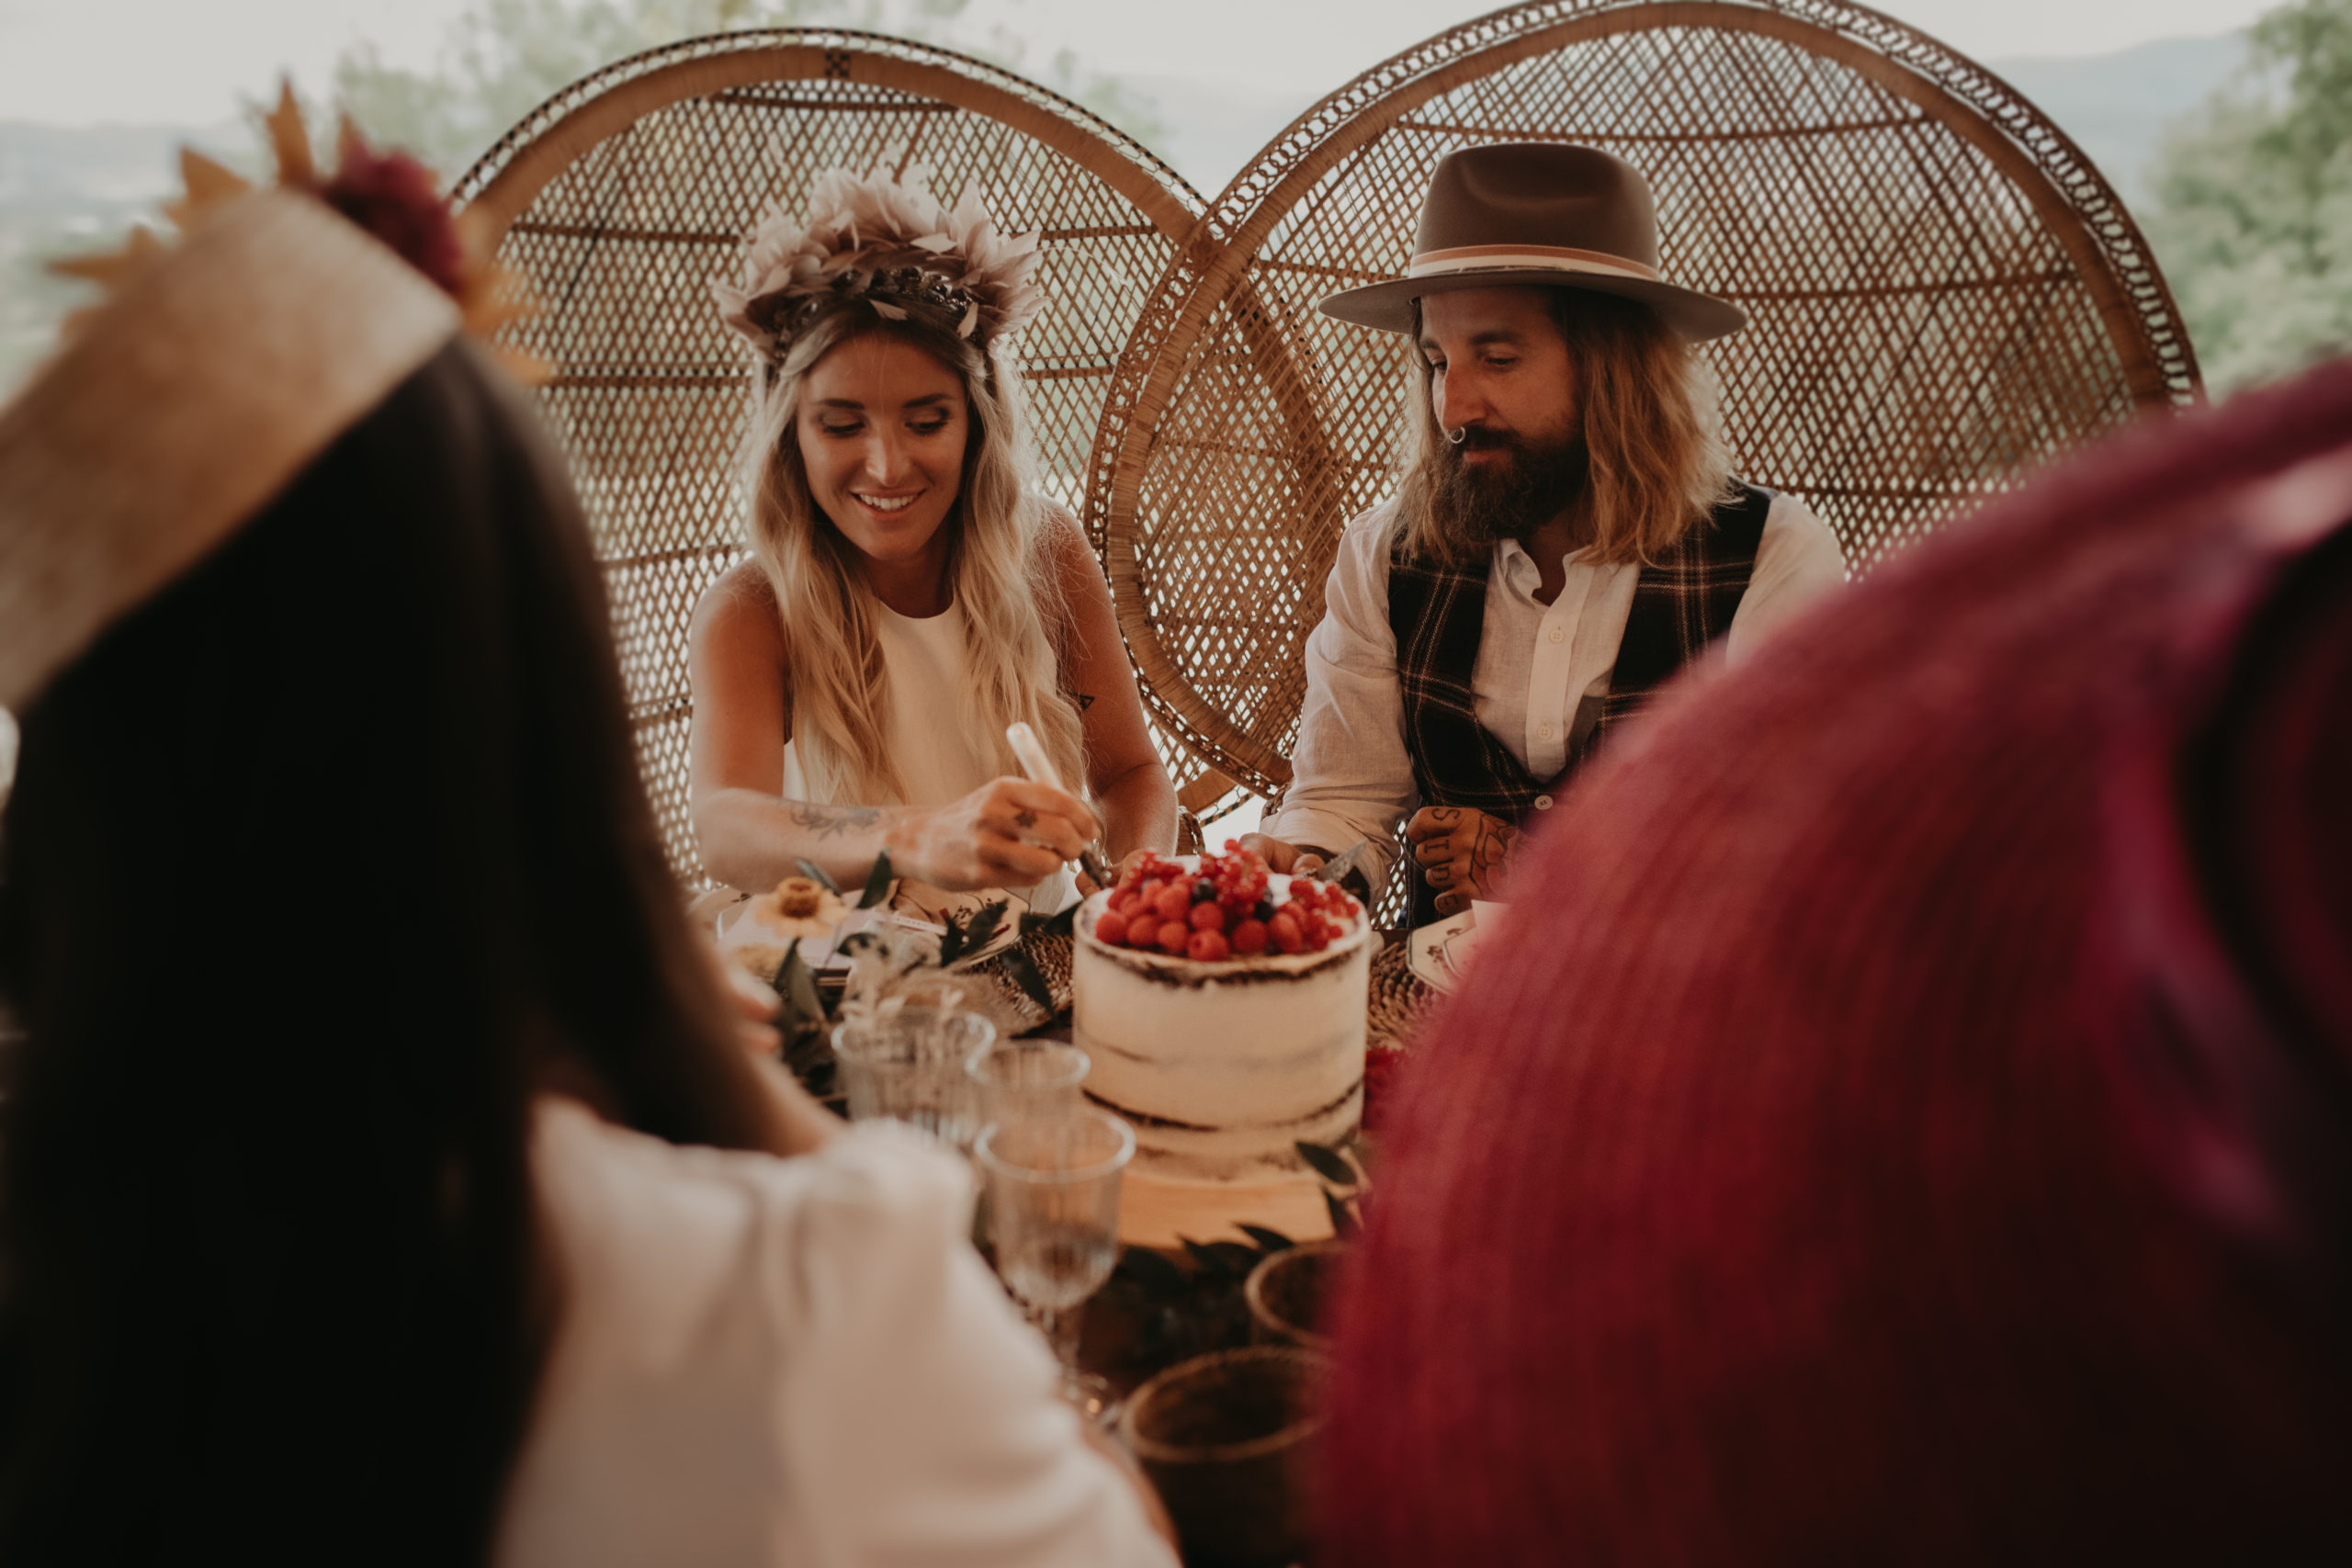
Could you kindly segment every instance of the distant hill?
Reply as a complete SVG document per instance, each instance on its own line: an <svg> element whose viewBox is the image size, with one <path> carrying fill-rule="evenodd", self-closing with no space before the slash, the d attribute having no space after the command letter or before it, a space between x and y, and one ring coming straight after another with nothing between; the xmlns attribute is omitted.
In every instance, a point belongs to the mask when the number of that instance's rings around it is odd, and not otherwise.
<svg viewBox="0 0 2352 1568"><path fill-rule="evenodd" d="M1984 62L2042 111L2082 148L2128 202L2146 197L2148 167L2169 121L2202 104L2245 66L2247 48L2243 33L2158 40L2105 55L2070 59L2006 58ZM1170 76L1136 76L1125 79L1137 93L1153 100L1168 131L1155 150L1207 197L1215 197L1261 148L1317 99L1261 87Z"/></svg>
<svg viewBox="0 0 2352 1568"><path fill-rule="evenodd" d="M42 265L55 256L103 249L118 242L135 221L154 217L156 203L176 188L176 148L197 144L243 162L257 146L250 131L237 121L206 127L145 126L61 127L0 120L0 395L11 389L53 344L58 321L93 294L88 286L50 276Z"/></svg>
<svg viewBox="0 0 2352 1568"><path fill-rule="evenodd" d="M205 127L159 126L64 127L0 120L0 394L15 384L53 340L56 321L88 291L40 271L42 259L110 243L175 186L175 149L189 141L242 162L253 159L257 143L250 129L235 120ZM2200 104L2244 66L2245 39L2233 35L2156 41L2102 56L2076 59L2006 59L1986 62L2076 141L2129 202L2146 197L2148 167L2168 122ZM1125 85L1153 101L1168 130L1156 149L1207 197L1214 197L1259 150L1314 101L1313 97L1225 83L1171 76L1126 77Z"/></svg>
<svg viewBox="0 0 2352 1568"><path fill-rule="evenodd" d="M2246 66L2247 40L2242 32L2208 37L2163 39L2105 55L2073 59L2013 58L1985 62L1987 67L2018 89L2082 148L2128 203L2147 198L2150 166L2169 123L2205 102Z"/></svg>

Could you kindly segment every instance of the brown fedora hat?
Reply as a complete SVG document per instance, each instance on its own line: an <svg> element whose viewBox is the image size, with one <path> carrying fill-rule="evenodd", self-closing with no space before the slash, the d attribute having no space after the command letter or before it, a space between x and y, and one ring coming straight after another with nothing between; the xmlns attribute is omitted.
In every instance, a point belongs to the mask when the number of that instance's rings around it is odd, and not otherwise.
<svg viewBox="0 0 2352 1568"><path fill-rule="evenodd" d="M1634 167L1598 149L1564 144L1509 143L1469 148L1449 154L1435 169L1406 277L1340 292L1320 301L1319 310L1340 320L1401 333L1414 331L1413 300L1440 292L1510 286L1566 287L1616 295L1646 304L1684 338L1699 342L1729 334L1747 325L1745 313L1728 302L1666 282L1658 276L1656 212L1647 182Z"/></svg>

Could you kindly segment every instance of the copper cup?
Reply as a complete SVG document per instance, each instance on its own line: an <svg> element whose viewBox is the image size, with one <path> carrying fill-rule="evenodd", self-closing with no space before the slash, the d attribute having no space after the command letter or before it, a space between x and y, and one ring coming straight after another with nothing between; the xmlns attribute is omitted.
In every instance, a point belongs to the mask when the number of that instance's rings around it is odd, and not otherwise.
<svg viewBox="0 0 2352 1568"><path fill-rule="evenodd" d="M1321 1387L1329 1364L1325 1357L1290 1346L1262 1346L1201 1356L1165 1371L1134 1392L1120 1419L1121 1435L1158 1489L1176 1527L1185 1562L1199 1568L1278 1568L1305 1559L1312 1541L1308 1507L1315 1445L1322 1425Z"/></svg>
<svg viewBox="0 0 2352 1568"><path fill-rule="evenodd" d="M1252 1340L1259 1344L1291 1345L1325 1354L1331 1348L1329 1336L1319 1330L1323 1303L1349 1243L1333 1239L1301 1245L1270 1254L1254 1267L1245 1282L1244 1296L1252 1323Z"/></svg>

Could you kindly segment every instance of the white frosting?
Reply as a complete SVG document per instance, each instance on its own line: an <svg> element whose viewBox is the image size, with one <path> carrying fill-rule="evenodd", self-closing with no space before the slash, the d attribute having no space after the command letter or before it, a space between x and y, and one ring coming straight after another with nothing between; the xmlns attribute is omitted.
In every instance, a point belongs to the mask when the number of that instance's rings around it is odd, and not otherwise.
<svg viewBox="0 0 2352 1568"><path fill-rule="evenodd" d="M1305 1168L1293 1145L1299 1140L1333 1145L1352 1132L1360 1121L1371 943L1368 921L1361 915L1323 953L1266 955L1212 963L1104 944L1092 934L1107 907L1107 892L1089 898L1079 916L1073 977L1074 1039L1091 1059L1086 1091L1135 1123L1137 1168L1164 1179L1232 1182L1295 1174Z"/></svg>

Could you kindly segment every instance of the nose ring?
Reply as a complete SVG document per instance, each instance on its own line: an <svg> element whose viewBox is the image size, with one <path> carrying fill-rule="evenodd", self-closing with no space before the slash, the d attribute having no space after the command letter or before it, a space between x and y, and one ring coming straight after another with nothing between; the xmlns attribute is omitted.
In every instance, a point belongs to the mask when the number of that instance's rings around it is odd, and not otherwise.
<svg viewBox="0 0 2352 1568"><path fill-rule="evenodd" d="M1460 446L1466 440L1467 425L1455 429L1444 431L1445 437L1452 445Z"/></svg>

